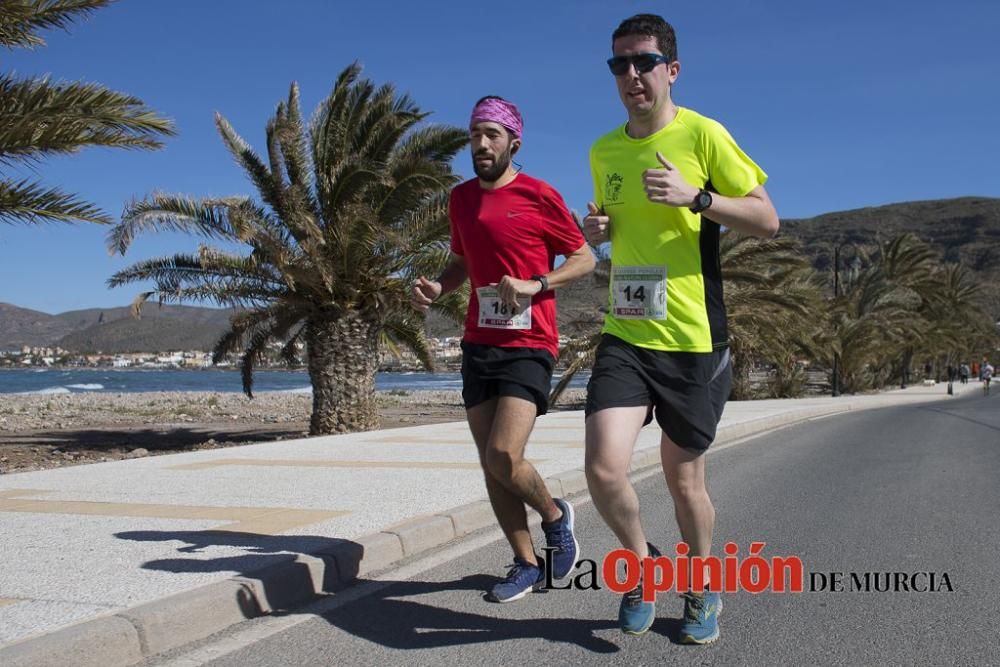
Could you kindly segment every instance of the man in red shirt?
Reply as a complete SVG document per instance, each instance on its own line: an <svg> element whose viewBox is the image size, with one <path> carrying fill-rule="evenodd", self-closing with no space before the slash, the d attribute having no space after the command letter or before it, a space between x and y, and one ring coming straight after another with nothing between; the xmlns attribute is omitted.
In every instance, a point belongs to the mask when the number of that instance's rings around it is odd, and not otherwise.
<svg viewBox="0 0 1000 667"><path fill-rule="evenodd" d="M515 104L490 95L476 102L470 122L471 150L476 177L455 187L450 196L451 248L450 262L436 281L420 277L413 287L413 305L424 311L440 296L470 280L472 288L463 337L463 398L470 428L477 446L492 508L514 552L514 564L504 578L491 589L489 598L500 603L520 599L544 581L542 562L535 552L528 527L525 503L541 514L552 575L558 580L568 575L578 558L579 548L573 532L573 508L565 500L552 498L537 471L524 457L524 449L537 416L546 413L553 365L559 349L553 290L593 271L594 257L559 194L550 185L513 169L511 159L521 145L523 121ZM567 261L553 270L556 255L564 255Z"/></svg>

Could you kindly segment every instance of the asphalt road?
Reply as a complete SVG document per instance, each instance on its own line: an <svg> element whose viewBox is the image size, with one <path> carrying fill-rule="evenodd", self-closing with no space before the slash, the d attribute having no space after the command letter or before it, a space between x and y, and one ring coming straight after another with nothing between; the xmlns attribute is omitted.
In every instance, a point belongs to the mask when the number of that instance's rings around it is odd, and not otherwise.
<svg viewBox="0 0 1000 667"><path fill-rule="evenodd" d="M708 462L710 488L717 511L716 546L735 541L744 557L751 541L767 542L764 556L799 555L806 571L805 593L726 594L721 639L711 646L695 647L675 644L683 602L673 593L658 597L658 620L642 638L623 635L616 627L618 596L605 589L538 592L510 605L489 604L481 597L510 559L508 546L488 535L422 560L385 581L365 584L308 608L319 616L300 613L248 622L197 645L153 661L151 665L232 667L294 665L679 664L799 664L1000 665L1000 391L987 398L978 393L934 406L890 408L811 421L714 452ZM654 474L638 484L648 536L669 554L679 538L662 476ZM851 592L850 574L934 572L937 592ZM577 528L585 558L600 558L618 546L589 502L578 505ZM811 578L843 572L843 591L810 591Z"/></svg>

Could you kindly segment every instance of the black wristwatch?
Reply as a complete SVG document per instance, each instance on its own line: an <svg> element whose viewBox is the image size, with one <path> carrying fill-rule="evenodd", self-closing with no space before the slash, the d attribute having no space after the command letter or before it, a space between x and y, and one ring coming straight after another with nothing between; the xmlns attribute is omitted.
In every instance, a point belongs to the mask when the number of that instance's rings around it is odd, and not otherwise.
<svg viewBox="0 0 1000 667"><path fill-rule="evenodd" d="M712 196L710 192L704 189L701 189L696 196L693 203L689 208L690 211L694 213L700 213L710 207L713 202Z"/></svg>
<svg viewBox="0 0 1000 667"><path fill-rule="evenodd" d="M543 275L533 275L530 280L535 280L540 282L542 287L539 293L547 291L549 288L549 283L547 278Z"/></svg>

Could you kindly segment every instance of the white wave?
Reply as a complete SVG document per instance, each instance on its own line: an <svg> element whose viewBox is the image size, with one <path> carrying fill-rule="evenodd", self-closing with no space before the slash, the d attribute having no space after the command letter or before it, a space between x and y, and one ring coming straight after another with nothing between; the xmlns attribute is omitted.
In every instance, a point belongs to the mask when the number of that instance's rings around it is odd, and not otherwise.
<svg viewBox="0 0 1000 667"><path fill-rule="evenodd" d="M101 384L71 384L65 386L69 389L90 390L103 390L105 387Z"/></svg>
<svg viewBox="0 0 1000 667"><path fill-rule="evenodd" d="M38 395L61 394L66 394L71 393L69 389L65 387L51 387L35 391L21 392L16 392L23 395Z"/></svg>
<svg viewBox="0 0 1000 667"><path fill-rule="evenodd" d="M303 393L312 393L312 386L306 386L304 387L294 388L290 389L278 390L274 393L292 393L296 394Z"/></svg>

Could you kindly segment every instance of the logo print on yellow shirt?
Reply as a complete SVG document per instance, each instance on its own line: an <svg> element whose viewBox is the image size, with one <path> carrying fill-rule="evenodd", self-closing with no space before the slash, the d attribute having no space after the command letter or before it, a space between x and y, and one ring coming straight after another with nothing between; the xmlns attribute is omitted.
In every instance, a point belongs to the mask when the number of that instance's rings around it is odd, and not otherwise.
<svg viewBox="0 0 1000 667"><path fill-rule="evenodd" d="M606 174L605 183L605 204L621 203L621 193L623 182L623 178L621 174L617 173Z"/></svg>

